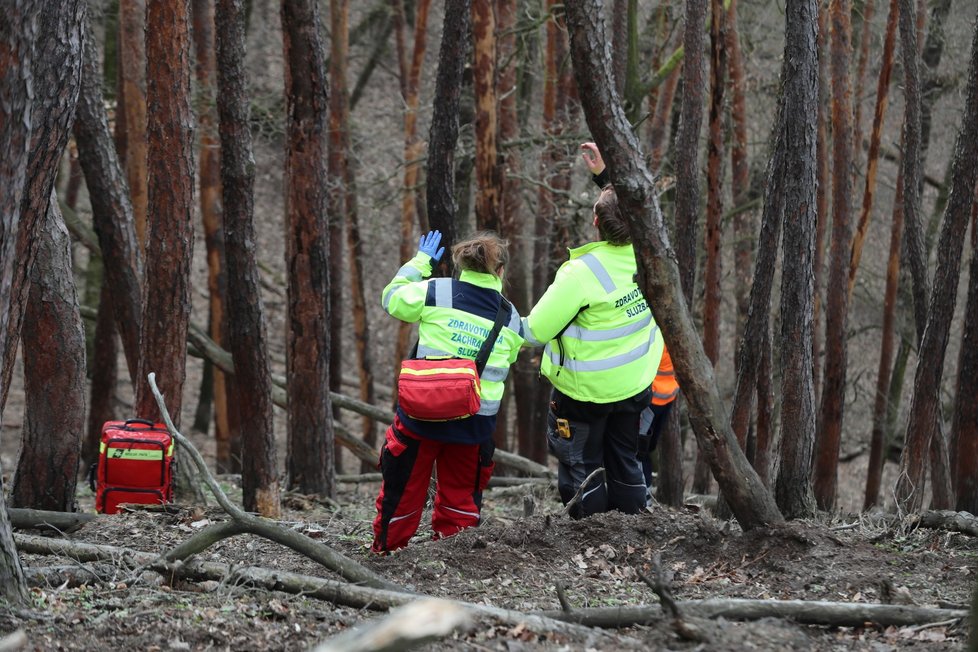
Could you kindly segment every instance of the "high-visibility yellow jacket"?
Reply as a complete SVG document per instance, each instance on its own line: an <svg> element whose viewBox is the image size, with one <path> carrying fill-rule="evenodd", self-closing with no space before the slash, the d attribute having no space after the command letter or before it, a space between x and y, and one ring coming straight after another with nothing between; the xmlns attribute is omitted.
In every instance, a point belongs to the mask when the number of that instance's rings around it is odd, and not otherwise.
<svg viewBox="0 0 978 652"><path fill-rule="evenodd" d="M618 246L600 241L570 250L570 259L558 269L553 283L524 320L524 335L529 345L545 346L541 371L560 392L577 400L598 403L610 403L639 394L650 387L661 357L663 341L649 308L635 281L637 266L632 244Z"/></svg>
<svg viewBox="0 0 978 652"><path fill-rule="evenodd" d="M474 359L493 326L500 301L501 280L496 275L462 270L459 279L443 278L423 280L431 274L431 260L429 255L420 253L402 266L382 292L382 306L387 313L402 321L419 324L416 357L445 356ZM491 438L510 366L514 362L523 342L520 316L510 303L505 320L481 376L481 407L479 413L467 419L444 422L415 421L398 409L398 414L406 427L417 434L457 443L477 443Z"/></svg>

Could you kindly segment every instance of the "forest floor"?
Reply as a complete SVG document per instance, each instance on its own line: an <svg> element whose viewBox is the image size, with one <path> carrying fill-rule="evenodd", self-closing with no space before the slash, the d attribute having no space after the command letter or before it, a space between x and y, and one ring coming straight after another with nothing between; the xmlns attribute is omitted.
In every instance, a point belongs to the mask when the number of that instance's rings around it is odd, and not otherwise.
<svg viewBox="0 0 978 652"><path fill-rule="evenodd" d="M966 608L978 569L978 540L960 534L840 519L792 523L782 528L742 532L735 522L721 522L692 505L679 510L657 506L635 517L611 512L574 522L561 515L556 492L542 485L486 490L483 525L442 541L432 541L428 512L412 545L390 556L374 556L368 550L377 483L343 484L336 507L303 497L288 496L283 524L312 536L407 589L422 594L525 612L561 609L556 587L562 586L571 608L656 605L659 600L638 574L650 575L654 556L658 552L676 600L710 598L787 599L879 603L890 597L924 606ZM140 576L103 564L95 568L101 579L80 585L55 581L32 589L34 608L21 611L0 608L0 634L24 629L30 650L303 650L382 614L340 606L308 596L274 592L229 582L169 583L147 571ZM467 628L421 649L513 652L523 650L848 650L963 649L968 625L951 621L923 627L840 627L808 626L773 618L743 623L721 620L701 621L702 642L681 639L669 618L662 617L647 625L561 634L478 615ZM167 513L140 511L100 517L65 536L73 541L125 547L155 553L170 549L209 523L228 518L216 507ZM277 544L248 534L218 542L199 556L206 560L331 578L331 572ZM24 554L21 559L26 569L78 566L70 559ZM533 494L535 513L524 517L524 499ZM91 493L84 488L81 507L90 512ZM234 498L234 477L221 480Z"/></svg>

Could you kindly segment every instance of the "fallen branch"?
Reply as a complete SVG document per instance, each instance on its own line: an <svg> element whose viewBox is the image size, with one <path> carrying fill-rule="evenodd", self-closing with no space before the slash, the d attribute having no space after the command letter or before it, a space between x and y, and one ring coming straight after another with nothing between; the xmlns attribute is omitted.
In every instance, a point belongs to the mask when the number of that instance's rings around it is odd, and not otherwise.
<svg viewBox="0 0 978 652"><path fill-rule="evenodd" d="M360 609L384 611L424 597L400 591L376 588L278 570L250 566L242 567L193 559L183 562L168 562L161 555L114 546L79 542L14 533L15 546L22 553L63 556L80 562L105 562L129 570L144 569L159 573L165 577L193 581L213 580L224 584L236 582L271 591L279 591L324 600L334 604ZM619 636L612 641L604 632L563 619L554 619L541 613L528 613L459 601L453 601L474 612L513 625L523 624L534 631L555 633L588 640L590 645L608 645L622 641Z"/></svg>
<svg viewBox="0 0 978 652"><path fill-rule="evenodd" d="M197 449L175 428L155 380L155 372L148 373L148 380L165 424L172 437L185 449L219 504L234 521L234 526L212 526L164 555L167 562L179 559L174 552L188 556L199 552L222 538L244 532L255 534L284 545L335 572L351 582L392 590L402 589L353 560L325 545L293 530L284 528L270 521L245 512L229 500L214 478Z"/></svg>
<svg viewBox="0 0 978 652"><path fill-rule="evenodd" d="M957 532L971 536L978 536L978 518L968 512L961 511L959 512L934 510L925 512L920 515L919 522L920 527Z"/></svg>
<svg viewBox="0 0 978 652"><path fill-rule="evenodd" d="M603 475L605 471L604 467L599 467L585 478L574 495L559 513L562 516L569 514L570 510L579 502L580 502L585 491L595 480L599 475Z"/></svg>
<svg viewBox="0 0 978 652"><path fill-rule="evenodd" d="M675 603L684 615L706 618L720 618L748 621L771 617L786 618L804 624L844 627L854 627L870 623L880 626L905 626L966 618L969 611L900 605L792 600L711 599L683 601ZM661 618L659 606L622 606L574 610L572 622L596 627L613 628L653 623ZM568 616L558 609L534 613L557 619L566 620Z"/></svg>
<svg viewBox="0 0 978 652"><path fill-rule="evenodd" d="M12 527L16 529L35 529L50 530L59 533L69 532L96 518L96 515L77 512L63 512L7 507L7 513Z"/></svg>

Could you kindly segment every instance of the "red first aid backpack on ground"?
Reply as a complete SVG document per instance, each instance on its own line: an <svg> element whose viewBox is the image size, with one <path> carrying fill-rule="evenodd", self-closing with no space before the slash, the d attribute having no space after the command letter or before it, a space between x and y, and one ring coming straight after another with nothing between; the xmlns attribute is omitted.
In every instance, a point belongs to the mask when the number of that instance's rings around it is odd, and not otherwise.
<svg viewBox="0 0 978 652"><path fill-rule="evenodd" d="M118 506L123 503L150 504L163 504L172 501L172 479L174 443L164 424L138 419L133 419L126 421L110 421L105 423L102 430L99 457L96 475L96 512L110 514L119 512Z"/></svg>

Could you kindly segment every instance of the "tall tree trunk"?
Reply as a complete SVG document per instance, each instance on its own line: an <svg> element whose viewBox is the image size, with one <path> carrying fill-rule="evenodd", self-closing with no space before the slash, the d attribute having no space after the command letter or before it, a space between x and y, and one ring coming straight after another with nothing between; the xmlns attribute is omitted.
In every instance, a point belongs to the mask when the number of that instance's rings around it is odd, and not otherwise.
<svg viewBox="0 0 978 652"><path fill-rule="evenodd" d="M81 455L83 469L98 461L101 429L104 423L115 419L115 392L117 377L117 367L118 349L110 289L103 273L93 340L93 357L87 360L91 376L90 397L86 434L83 441Z"/></svg>
<svg viewBox="0 0 978 652"><path fill-rule="evenodd" d="M978 333L974 327L978 320L978 193L976 193L972 211L971 243L972 247L967 300L963 321L961 344L959 350L958 373L952 428L952 452L955 458L956 498L955 508L960 511L967 511L973 514L978 513L978 399L978 341Z"/></svg>
<svg viewBox="0 0 978 652"><path fill-rule="evenodd" d="M940 428L940 393L944 360L957 289L962 249L978 179L978 122L974 118L978 110L978 29L975 29L963 117L954 152L951 189L939 243L933 293L927 314L928 319L919 348L917 365L905 447L901 462L901 474L897 484L897 498L902 508L915 512L921 507L925 476L922 458L935 437L943 437ZM934 492L935 501L942 500L936 486ZM947 508L951 506L942 504L938 508ZM944 495L951 492L943 488ZM949 465L942 460L944 468Z"/></svg>
<svg viewBox="0 0 978 652"><path fill-rule="evenodd" d="M814 491L818 507L830 511L835 505L837 485L839 453L843 428L847 367L847 335L849 296L847 288L848 268L852 243L852 106L849 70L851 55L851 5L849 0L831 0L829 7L831 54L833 149L832 207L833 218L829 268L826 290L826 310L825 363L816 441L817 454L814 469Z"/></svg>
<svg viewBox="0 0 978 652"><path fill-rule="evenodd" d="M669 244L651 175L642 159L638 142L621 107L609 89L610 65L603 46L605 30L596 2L574 0L566 4L567 20L572 45L570 51L588 125L607 162L610 176L615 182L623 214L627 216L639 265L639 284L650 305L656 306L656 316L672 353L680 383L689 401L690 418L700 446L705 450L715 476L738 521L744 529L779 523L784 519L739 447L727 421L727 412L720 399L711 365L706 357L685 303L679 292L680 275L675 256ZM814 47L814 23L811 42Z"/></svg>
<svg viewBox="0 0 978 652"><path fill-rule="evenodd" d="M814 363L813 374L813 382L816 405L819 401L821 383L822 339L822 292L823 292L825 240L829 218L829 155L828 151L829 131L829 112L828 56L820 56L818 63L819 100L817 109L816 176L816 220L815 249L813 263L813 280L814 290L812 354ZM827 16L827 1L819 0L819 11L817 45L819 52L826 52Z"/></svg>
<svg viewBox="0 0 978 652"><path fill-rule="evenodd" d="M811 515L815 507L811 483L812 452L815 440L815 413L811 355L813 287L812 271L815 233L816 127L818 84L816 37L818 18L817 0L789 0L786 6L785 64L787 68L784 85L786 158L785 171L784 257L781 302L781 341L797 343L787 351L782 351L782 375L781 379L782 421L781 465L775 484L778 505L788 518Z"/></svg>
<svg viewBox="0 0 978 652"><path fill-rule="evenodd" d="M167 406L175 424L179 426L186 373L187 330L190 316L194 161L193 152L193 115L191 107L191 57L189 0L164 3L149 3L147 14L147 77L152 80L147 93L148 121L148 169L155 171L149 180L147 251L154 253L146 259L146 292L140 334L140 344L143 351L134 409L138 417L159 421L159 409L145 376L155 371L159 388L167 399Z"/></svg>
<svg viewBox="0 0 978 652"><path fill-rule="evenodd" d="M719 360L720 346L722 253L721 246L723 235L722 215L723 163L725 130L724 125L724 97L727 56L725 43L726 15L722 0L711 0L710 39L710 81L709 132L707 160L707 195L705 241L704 302L704 350L716 369Z"/></svg>
<svg viewBox="0 0 978 652"><path fill-rule="evenodd" d="M329 180L326 199L328 208L330 296L330 317L329 332L331 354L329 364L330 392L337 392L341 390L344 363L343 324L345 315L344 296L344 250L346 246L345 225L347 215L345 202L348 195L346 167L347 163L347 150L346 115L348 103L346 83L347 52L349 47L348 6L345 1L338 2L331 0L329 4L330 45L328 74L330 87L327 140L327 176ZM334 445L334 463L337 473L343 472L342 447L337 441ZM333 405L333 420L339 419L339 407Z"/></svg>
<svg viewBox="0 0 978 652"><path fill-rule="evenodd" d="M866 233L868 228L874 202L883 125L887 108L889 88L892 70L896 31L899 14L899 0L891 0L886 26L879 78L877 86L875 110L867 158L865 185L860 213L853 243L849 266L848 293L851 299ZM861 141L855 140L857 149L861 149Z"/></svg>
<svg viewBox="0 0 978 652"><path fill-rule="evenodd" d="M703 108L703 66L702 59L707 0L687 0L684 27L684 47L682 115L676 142L677 158L676 162L675 215L676 253L678 259L682 289L688 309L692 311L692 302L695 286L695 281L698 222L700 211L700 199L698 155ZM694 493L709 493L711 480L705 453L698 449L692 487Z"/></svg>
<svg viewBox="0 0 978 652"><path fill-rule="evenodd" d="M682 68L676 67L662 83L650 129L650 144L649 153L650 167L658 173L662 163L668 141L667 137L676 91L682 76Z"/></svg>
<svg viewBox="0 0 978 652"><path fill-rule="evenodd" d="M330 340L329 335L329 241L326 190L328 184L326 143L328 111L328 91L318 6L314 0L283 0L281 8L286 66L285 86L287 103L286 193L288 293L288 323L287 368L289 403L288 416L288 458L289 486L307 494L320 494L331 497L335 494L334 440L329 389Z"/></svg>
<svg viewBox="0 0 978 652"><path fill-rule="evenodd" d="M611 17L611 62L613 85L620 98L624 100L627 76L629 17L629 7L634 4L631 0L610 0L608 4Z"/></svg>
<svg viewBox="0 0 978 652"><path fill-rule="evenodd" d="M523 206L519 182L513 177L520 174L523 166L519 148L509 147L501 151L501 174L500 235L509 241L510 260L504 279L504 293L513 303L520 314L528 314L531 304L527 260L529 249L521 226ZM516 40L516 0L495 0L496 24L499 36L497 44L497 58L501 65L498 78L499 92L499 143L512 142L519 134L517 57L519 53ZM515 402L517 452L530 459L540 447L536 441L545 426L542 418L543 412L538 395L538 372L532 360L533 352L526 348L511 367L513 396Z"/></svg>
<svg viewBox="0 0 978 652"><path fill-rule="evenodd" d="M889 250L883 306L882 327L880 338L880 358L874 403L871 442L864 507L868 509L878 504L884 463L886 458L888 425L891 406L889 387L894 367L894 348L897 312L897 296L900 279L900 255L903 227L903 177L901 171L898 176L893 208Z"/></svg>
<svg viewBox="0 0 978 652"><path fill-rule="evenodd" d="M145 0L126 0L119 3L119 35L118 39L120 88L118 94L120 100L117 111L119 118L125 125L126 149L125 155L120 155L124 162L137 239L140 244L145 243L147 207L147 153L146 78L145 33L146 5Z"/></svg>
<svg viewBox="0 0 978 652"><path fill-rule="evenodd" d="M746 76L738 27L738 0L731 0L728 12L725 34L731 98L732 141L730 151L732 204L738 210L733 218L734 246L734 261L736 317L735 342L742 335L749 306L752 260L752 229L754 211L740 210L750 200L750 170L747 151L748 145L748 125L746 99Z"/></svg>
<svg viewBox="0 0 978 652"><path fill-rule="evenodd" d="M272 416L271 379L267 355L267 336L260 291L254 223L254 185L255 171L252 147L244 52L245 34L244 0L218 0L216 10L217 105L222 153L221 164L223 208L228 278L227 294L229 314L234 317L228 320L228 341L235 367L235 381L231 387L231 407L237 412L242 444L242 487L244 508L271 518L278 517L280 509L277 457Z"/></svg>
<svg viewBox="0 0 978 652"><path fill-rule="evenodd" d="M852 96L853 100L852 141L854 182L855 182L857 169L862 169L860 165L862 146L862 118L863 92L870 47L872 20L875 9L875 0L864 0L862 7L861 24L861 29L859 41L859 52Z"/></svg>
<svg viewBox="0 0 978 652"><path fill-rule="evenodd" d="M45 221L59 165L74 123L80 83L83 30L87 7L81 0L72 0L60 3L43 3L37 19L37 37L33 44L32 75L31 142L19 223L16 233L16 250L9 304L9 322L0 335L6 339L2 359L2 380L0 384L0 414L5 404L13 372L13 367L30 290L30 274L36 258L40 241L39 233Z"/></svg>
<svg viewBox="0 0 978 652"><path fill-rule="evenodd" d="M210 338L226 349L227 316L226 305L227 284L225 242L221 211L221 151L216 122L214 24L214 0L193 0L193 34L195 49L197 89L199 94L198 109L200 153L199 165L200 207L207 254ZM218 369L212 368L212 388L217 468L223 472L240 472L239 456L234 455L234 447L240 452L240 439L232 431L227 384L234 381ZM232 443L238 438L237 447Z"/></svg>
<svg viewBox="0 0 978 652"><path fill-rule="evenodd" d="M475 211L477 229L500 231L500 206L502 199L502 178L497 147L498 119L498 101L496 91L496 25L493 2L474 2L472 6L473 49L474 53L473 78L475 97L475 170L476 174Z"/></svg>
<svg viewBox="0 0 978 652"><path fill-rule="evenodd" d="M97 39L89 22L86 29L81 86L77 107L77 118L74 129L79 159L85 178L93 213L93 225L97 235L101 252L117 330L121 337L130 379L134 388L138 383L138 365L142 350L140 346L140 325L142 317L142 257L134 225L133 211L126 179L109 130L102 90L101 72L98 67ZM126 138L130 148L133 138Z"/></svg>
<svg viewBox="0 0 978 652"><path fill-rule="evenodd" d="M6 5L0 24L0 45L5 53L0 59L0 88L4 88L4 101L0 103L0 150L5 154L0 160L0 360L5 359L8 344L5 335L10 322L11 298L17 232L21 219L21 205L25 191L27 166L31 150L31 110L34 44L37 34L37 17L40 7L37 3L21 0L14 0ZM0 597L14 605L29 605L29 596L22 569L13 540L5 503L4 492L0 490ZM0 375L0 396L7 393L6 383Z"/></svg>
<svg viewBox="0 0 978 652"><path fill-rule="evenodd" d="M26 307L25 321L32 326L23 330L22 336L26 403L22 445L9 500L13 506L66 512L75 511L75 492L85 420L85 341L71 267L70 239L59 208L56 192L51 190L43 224L38 232L38 254L30 279L30 297ZM71 26L80 37L81 21ZM77 93L78 74L72 80ZM73 57L79 63L78 52Z"/></svg>
<svg viewBox="0 0 978 652"><path fill-rule="evenodd" d="M401 200L401 230L400 261L407 261L414 252L414 228L418 221L415 188L419 182L423 144L417 136L417 116L419 105L419 79L426 49L426 33L430 0L421 0L416 8L413 53L409 60L407 55L406 34L406 23L402 0L395 0L395 32L398 44L401 92L404 105L404 171ZM395 346L394 368L398 370L400 361L408 354L411 326L405 322L398 325L398 334ZM452 185L452 167L450 163L434 162L429 152L429 176ZM454 201L450 190L443 198L448 201L448 213L453 217ZM454 242L454 229L450 234L443 231L443 242ZM457 138L457 112L455 113L455 133ZM433 171L432 166L438 167L438 175ZM432 191L430 183L428 189L429 196Z"/></svg>

